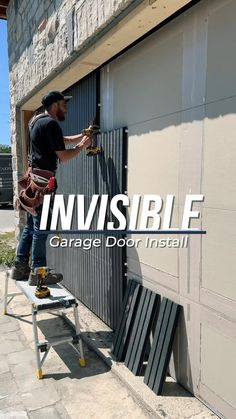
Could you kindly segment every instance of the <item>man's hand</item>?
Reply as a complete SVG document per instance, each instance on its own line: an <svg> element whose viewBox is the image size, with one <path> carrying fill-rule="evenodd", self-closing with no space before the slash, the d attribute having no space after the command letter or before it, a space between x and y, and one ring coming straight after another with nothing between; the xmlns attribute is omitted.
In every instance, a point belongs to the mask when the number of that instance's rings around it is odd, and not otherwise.
<svg viewBox="0 0 236 419"><path fill-rule="evenodd" d="M84 134L83 133L79 133L81 134L77 134L72 136L65 136L63 137L64 141L64 142L66 145L70 144L77 143L83 138Z"/></svg>
<svg viewBox="0 0 236 419"><path fill-rule="evenodd" d="M82 149L89 147L91 144L91 137L89 136L83 136L82 140L77 144L74 148L67 150L56 151L57 156L61 162L65 162L71 159L79 154Z"/></svg>
<svg viewBox="0 0 236 419"><path fill-rule="evenodd" d="M83 133L78 134L73 136L65 136L63 137L64 141L64 142L66 145L73 144L73 143L76 144L80 142L85 136L90 136Z"/></svg>
<svg viewBox="0 0 236 419"><path fill-rule="evenodd" d="M75 148L79 148L82 149L86 148L90 146L92 141L92 137L90 136L84 135L82 139L75 147Z"/></svg>

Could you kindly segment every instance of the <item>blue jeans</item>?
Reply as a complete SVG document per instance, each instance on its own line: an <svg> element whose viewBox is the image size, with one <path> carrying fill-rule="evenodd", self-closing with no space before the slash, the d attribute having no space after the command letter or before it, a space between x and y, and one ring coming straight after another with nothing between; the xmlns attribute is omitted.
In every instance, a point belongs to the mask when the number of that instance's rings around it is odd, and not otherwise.
<svg viewBox="0 0 236 419"><path fill-rule="evenodd" d="M29 261L30 254L31 252L31 269L43 266L47 266L46 257L46 246L47 234L42 234L38 235L33 233L39 230L42 210L42 207L40 207L36 210L37 212L37 216L33 216L27 212L27 223L23 231L18 245L16 259L17 262L27 263L28 265Z"/></svg>

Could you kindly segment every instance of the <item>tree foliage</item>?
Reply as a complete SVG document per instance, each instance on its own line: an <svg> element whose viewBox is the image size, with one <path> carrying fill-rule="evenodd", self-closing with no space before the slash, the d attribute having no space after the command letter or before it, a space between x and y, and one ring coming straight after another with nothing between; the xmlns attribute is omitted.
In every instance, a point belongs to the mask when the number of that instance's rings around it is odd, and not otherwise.
<svg viewBox="0 0 236 419"><path fill-rule="evenodd" d="M4 144L0 144L0 153L6 153L11 154L11 146L6 145Z"/></svg>

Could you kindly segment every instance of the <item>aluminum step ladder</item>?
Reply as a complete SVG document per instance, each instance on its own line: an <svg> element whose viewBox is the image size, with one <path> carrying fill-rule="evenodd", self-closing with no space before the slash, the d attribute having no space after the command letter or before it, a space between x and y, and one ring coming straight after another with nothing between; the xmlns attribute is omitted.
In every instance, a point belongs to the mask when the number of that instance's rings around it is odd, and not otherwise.
<svg viewBox="0 0 236 419"><path fill-rule="evenodd" d="M81 335L78 311L78 303L73 295L60 284L50 285L50 296L46 298L40 299L35 296L35 292L36 286L30 286L27 281L18 281L11 278L11 271L7 270L5 278L4 307L4 314L7 315L7 308L10 302L15 296L24 294L28 300L31 306L32 320L35 348L37 368L37 375L38 379L42 379L43 377L42 367L50 349L52 347L65 343L71 344L77 352L79 356L79 363L81 367L85 367L85 361L82 342ZM37 315L43 312L66 310L72 308L73 310L76 334L65 338L59 339L50 343L48 341L40 342L38 335ZM10 279L15 282L20 291L19 292L9 293L8 290L9 281Z"/></svg>

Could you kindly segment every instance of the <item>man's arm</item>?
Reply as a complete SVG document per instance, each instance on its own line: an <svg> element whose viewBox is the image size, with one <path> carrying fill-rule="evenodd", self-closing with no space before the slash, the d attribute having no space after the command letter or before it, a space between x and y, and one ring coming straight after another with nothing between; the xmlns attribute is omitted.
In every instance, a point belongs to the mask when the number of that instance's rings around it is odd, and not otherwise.
<svg viewBox="0 0 236 419"><path fill-rule="evenodd" d="M76 156L80 153L82 149L89 147L91 144L91 138L87 136L83 136L82 140L72 149L66 150L60 150L56 151L57 156L61 162L65 162L71 159Z"/></svg>
<svg viewBox="0 0 236 419"><path fill-rule="evenodd" d="M65 136L63 137L64 141L65 144L68 145L66 144L78 143L83 138L84 134L80 133L82 134L79 134L71 136Z"/></svg>

